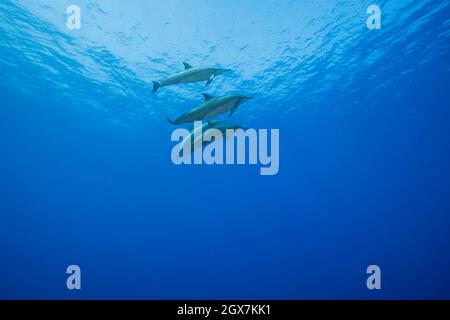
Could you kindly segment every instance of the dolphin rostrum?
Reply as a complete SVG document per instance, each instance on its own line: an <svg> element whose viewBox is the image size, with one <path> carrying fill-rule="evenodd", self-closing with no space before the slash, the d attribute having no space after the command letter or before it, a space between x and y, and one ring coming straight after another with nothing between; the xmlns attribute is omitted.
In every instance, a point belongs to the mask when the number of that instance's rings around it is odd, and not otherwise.
<svg viewBox="0 0 450 320"><path fill-rule="evenodd" d="M187 63L183 63L185 68L185 70L170 77L160 82L153 81L153 93L157 91L161 87L178 84L182 84L193 83L197 82L206 81L206 86L208 86L216 76L231 70L227 69L223 69L206 67L201 67L195 68Z"/></svg>
<svg viewBox="0 0 450 320"><path fill-rule="evenodd" d="M248 97L243 95L235 94L226 95L221 97L213 97L207 94L203 94L205 100L204 103L188 112L183 114L174 121L168 118L168 121L172 124L176 125L186 123L202 120L214 117L220 114L230 111L229 117L231 117L235 111L240 105L248 100L253 99L253 97Z"/></svg>

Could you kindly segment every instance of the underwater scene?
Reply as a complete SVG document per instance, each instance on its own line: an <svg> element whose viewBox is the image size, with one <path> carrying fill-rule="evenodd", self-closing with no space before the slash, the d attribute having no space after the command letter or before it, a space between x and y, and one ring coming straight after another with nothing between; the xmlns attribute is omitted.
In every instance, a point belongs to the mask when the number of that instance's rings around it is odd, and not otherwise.
<svg viewBox="0 0 450 320"><path fill-rule="evenodd" d="M450 299L450 1L446 0L276 0L169 0L165 1L147 0L0 0L0 299Z"/></svg>

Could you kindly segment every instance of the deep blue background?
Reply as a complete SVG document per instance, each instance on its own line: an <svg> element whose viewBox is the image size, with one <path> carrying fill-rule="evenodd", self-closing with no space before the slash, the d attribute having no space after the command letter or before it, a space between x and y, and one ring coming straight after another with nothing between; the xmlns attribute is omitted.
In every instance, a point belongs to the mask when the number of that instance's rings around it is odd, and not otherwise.
<svg viewBox="0 0 450 320"><path fill-rule="evenodd" d="M315 3L262 1L236 7L234 2L193 1L188 4L130 1L129 7L113 0L107 9L93 1L81 1L84 23L80 33L65 30L67 1L37 1L35 6L22 1L1 1L0 14L0 298L146 298L185 299L414 298L450 298L450 110L449 1L399 1L395 4L379 1L383 14L383 29L370 32L365 25L367 1L329 1ZM255 128L280 128L280 173L274 177L263 177L256 166L174 166L170 160L172 127L165 121L201 102L200 92L217 94L234 90L257 97L239 109L233 119ZM224 65L236 71L230 76L218 78L207 90L203 84L161 89L155 96L150 93L150 81L180 70L183 60L195 65ZM367 291L365 270L370 263L382 266L382 291ZM82 290L76 293L65 288L67 265L76 264L82 268ZM196 10L228 18L211 25L207 17L195 17ZM153 5L150 22L128 22ZM239 41L248 42L248 47L239 47ZM186 21L179 17L192 11ZM105 20L92 19L94 13Z"/></svg>

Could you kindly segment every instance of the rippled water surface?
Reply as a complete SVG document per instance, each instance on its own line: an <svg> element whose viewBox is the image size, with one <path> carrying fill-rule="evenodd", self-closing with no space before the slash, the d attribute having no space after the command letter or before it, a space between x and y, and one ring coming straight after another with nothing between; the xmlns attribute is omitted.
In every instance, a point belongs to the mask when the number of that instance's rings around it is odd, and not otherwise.
<svg viewBox="0 0 450 320"><path fill-rule="evenodd" d="M448 251L450 219L450 97L450 1L406 0L380 1L271 1L135 0L24 1L1 0L0 5L0 257L0 298L431 298L450 298L450 257ZM248 127L280 129L280 174L262 178L256 166L174 166L170 159L172 126L166 121L202 103L201 92L217 95L239 92L256 98L240 107L232 120ZM166 87L152 95L152 83L183 70L183 61L195 66L215 66L233 70L216 78L208 88L203 83ZM77 263L83 270L83 291L74 294L65 289L65 267ZM366 267L373 263L383 267L383 291L374 293L366 289ZM66 7L76 2L82 10L82 29L68 31ZM366 8L374 2L382 9L382 30L368 30Z"/></svg>

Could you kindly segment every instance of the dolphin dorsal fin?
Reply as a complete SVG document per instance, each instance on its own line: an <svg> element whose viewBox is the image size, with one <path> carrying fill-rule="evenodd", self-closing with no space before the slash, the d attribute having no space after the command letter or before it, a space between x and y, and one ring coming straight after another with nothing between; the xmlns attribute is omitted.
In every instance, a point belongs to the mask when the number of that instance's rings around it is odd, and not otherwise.
<svg viewBox="0 0 450 320"><path fill-rule="evenodd" d="M209 95L210 94L203 93L203 94L205 101L209 101L209 100L213 99L213 96Z"/></svg>
<svg viewBox="0 0 450 320"><path fill-rule="evenodd" d="M193 67L191 65L185 62L183 64L186 70L190 69Z"/></svg>

